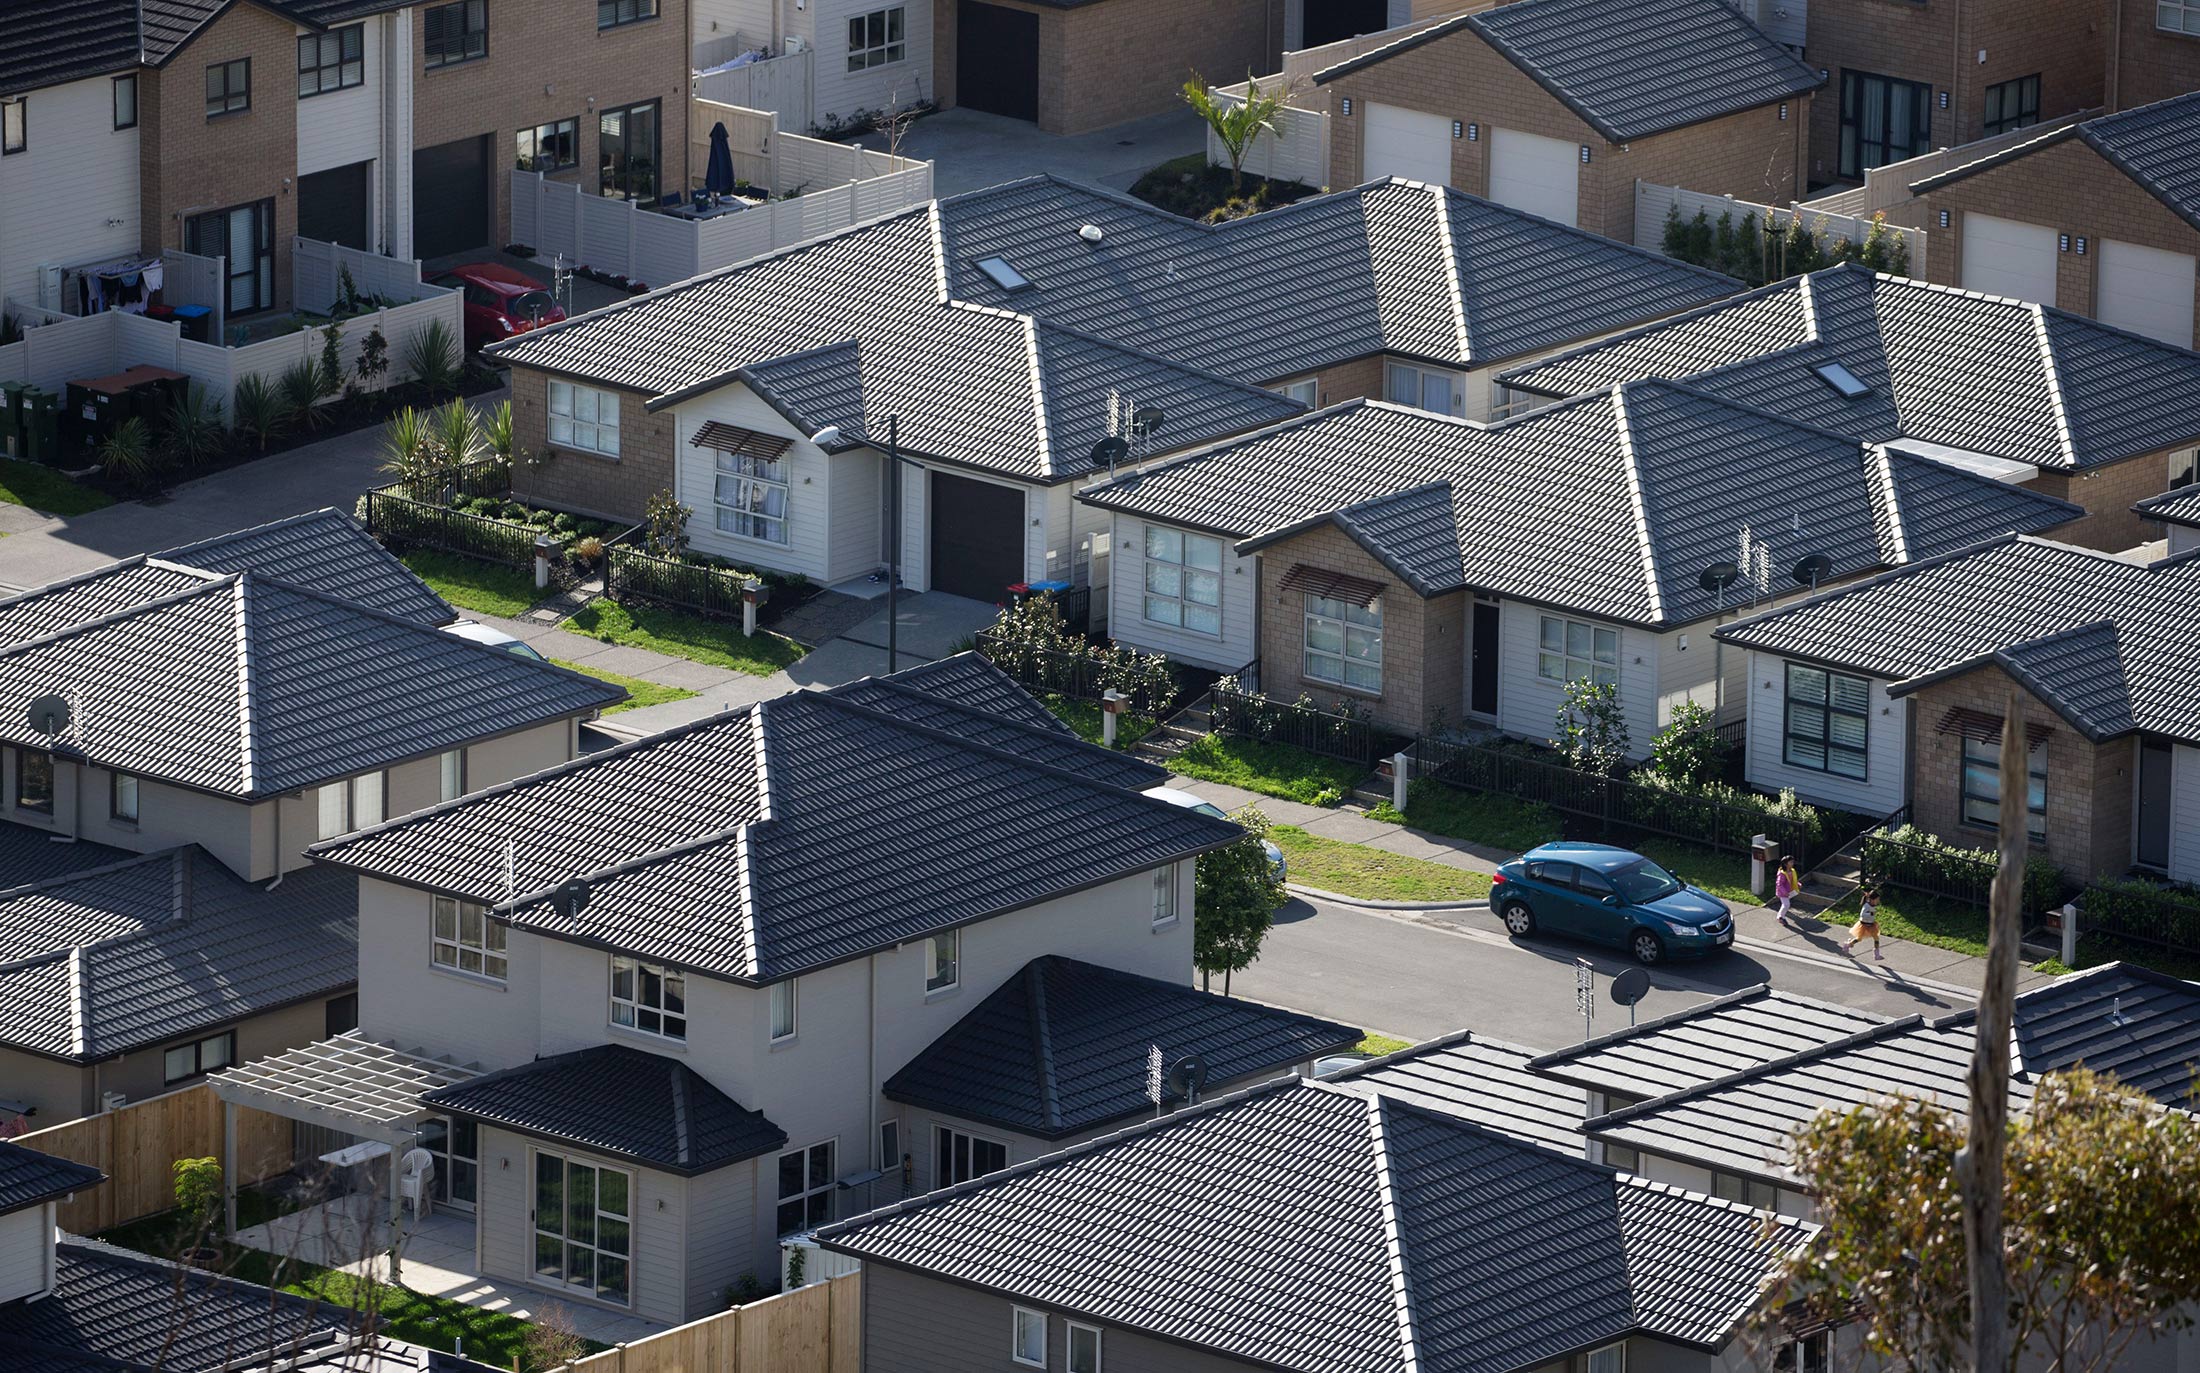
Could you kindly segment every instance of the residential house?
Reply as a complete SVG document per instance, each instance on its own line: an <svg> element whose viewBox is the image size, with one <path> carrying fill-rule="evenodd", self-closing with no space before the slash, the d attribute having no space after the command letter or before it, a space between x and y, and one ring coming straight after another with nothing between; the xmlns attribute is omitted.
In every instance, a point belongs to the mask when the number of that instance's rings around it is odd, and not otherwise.
<svg viewBox="0 0 2200 1373"><path fill-rule="evenodd" d="M1051 578L1103 586L1108 573L1104 523L1082 517L1073 491L1118 467L1278 421L1317 404L1377 393L1479 417L1493 367L1727 296L1731 280L1444 189L1384 181L1217 226L1199 225L1123 196L1042 177L955 197L527 334L490 350L512 369L518 441L541 460L514 472L520 489L566 508L638 517L652 493L669 489L696 512L687 529L696 550L829 583L868 576L884 564L896 525L907 584L997 602L1010 584ZM899 513L890 511L889 443L903 459Z"/></svg>
<svg viewBox="0 0 2200 1373"><path fill-rule="evenodd" d="M2107 0L2105 107L2111 111L2134 108L2200 89L2200 45L2193 40L2200 35L2200 8L2181 0L2155 0L2154 4L2134 0Z"/></svg>
<svg viewBox="0 0 2200 1373"><path fill-rule="evenodd" d="M1709 629L1753 599L1796 594L1797 580L1851 579L2010 529L2050 528L2078 515L2072 505L1894 448L1868 445L1669 382L1639 382L1494 422L1478 424L1378 402L1353 402L1155 466L1082 495L1113 518L1117 585L1144 592L1111 612L1116 640L1224 670L1257 659L1259 688L1280 699L1346 700L1386 728L1410 734L1469 722L1545 739L1574 680L1613 684L1637 754L1683 699L1733 719L1744 703L1741 654L1721 658ZM1170 597L1214 606L1204 636L1179 629ZM1731 574L1724 588L1704 576L1717 567Z"/></svg>
<svg viewBox="0 0 2200 1373"><path fill-rule="evenodd" d="M2200 355L2046 306L1881 275L1850 264L1773 284L1728 302L1503 372L1496 379L1508 398L1571 396L1648 377L1664 377L1771 413L1999 477L2083 506L2089 515L2057 536L2116 551L2153 537L2131 502L2192 480L2193 455L2200 438Z"/></svg>
<svg viewBox="0 0 2200 1373"><path fill-rule="evenodd" d="M1391 175L1452 186L1547 219L1633 243L1638 180L1764 203L1796 200L1806 180L1806 135L1814 93L1823 79L1722 0L1519 0L1451 18L1319 72L1313 79L1328 101L1332 176L1346 183Z"/></svg>
<svg viewBox="0 0 2200 1373"><path fill-rule="evenodd" d="M2028 743L2026 831L2046 857L2074 877L2116 876L2135 866L2186 881L2200 880L2200 722L2193 709L2200 682L2189 657L2200 593L2200 563L2188 556L2142 565L2084 549L2019 536L1915 564L1725 627L1717 636L1749 663L1747 776L1752 783L1879 816L1906 807L1915 824L1965 848L1991 848L2018 783L2000 776L1999 745L2012 693L2024 714Z"/></svg>
<svg viewBox="0 0 2200 1373"><path fill-rule="evenodd" d="M2166 533L2166 552L2174 557L2200 547L2200 483L2177 486L2162 494L2134 503L2133 510L2148 521L2164 526Z"/></svg>
<svg viewBox="0 0 2200 1373"><path fill-rule="evenodd" d="M1159 1046L1172 1075L1196 1053L1217 1085L1299 1070L1361 1032L1192 990L1192 859L1241 835L1236 826L1138 794L1167 778L1164 770L1081 742L983 659L966 654L918 669L733 710L317 846L314 856L361 879L360 1030L213 1080L223 1098L391 1142L432 1139L443 1197L473 1216L481 1271L663 1322L703 1316L743 1274L771 1281L779 1239L907 1191L964 1180L1156 1107L1146 1095L1148 1046Z"/></svg>

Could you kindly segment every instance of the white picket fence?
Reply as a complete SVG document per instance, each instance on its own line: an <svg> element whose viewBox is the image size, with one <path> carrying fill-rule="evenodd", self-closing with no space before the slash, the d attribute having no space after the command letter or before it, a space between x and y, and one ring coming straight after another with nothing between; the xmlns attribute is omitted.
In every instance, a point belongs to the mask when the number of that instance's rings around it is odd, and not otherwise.
<svg viewBox="0 0 2200 1373"><path fill-rule="evenodd" d="M1715 223L1722 214L1730 214L1737 228L1744 216L1754 214L1761 221L1784 227L1792 216L1802 215L1805 228L1822 242L1833 236L1861 244L1871 227L1871 216L1824 211L1809 204L1791 203L1786 206L1771 206L1637 180L1635 184L1634 246L1662 252L1669 213L1677 209L1681 221L1688 222L1701 210ZM1905 241L1909 252L1908 275L1922 279L1926 272L1928 234L1924 229L1887 224L1886 232Z"/></svg>

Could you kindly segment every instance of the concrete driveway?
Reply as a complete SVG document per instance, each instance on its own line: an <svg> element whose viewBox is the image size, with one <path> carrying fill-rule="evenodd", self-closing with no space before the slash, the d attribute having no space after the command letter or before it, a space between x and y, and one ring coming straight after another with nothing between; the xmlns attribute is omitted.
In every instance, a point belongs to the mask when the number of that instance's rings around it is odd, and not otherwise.
<svg viewBox="0 0 2200 1373"><path fill-rule="evenodd" d="M934 162L934 193L942 197L1047 172L1072 181L1126 190L1140 175L1161 162L1203 149L1205 124L1187 107L1081 135L1060 136L1043 133L1033 123L957 108L916 121L904 138L901 153ZM856 140L866 147L884 150L884 136L871 133Z"/></svg>

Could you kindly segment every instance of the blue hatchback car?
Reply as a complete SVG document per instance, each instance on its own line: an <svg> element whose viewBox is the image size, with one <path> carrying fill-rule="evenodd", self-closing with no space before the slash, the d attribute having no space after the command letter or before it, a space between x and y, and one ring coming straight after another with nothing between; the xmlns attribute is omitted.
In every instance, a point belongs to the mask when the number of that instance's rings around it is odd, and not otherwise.
<svg viewBox="0 0 2200 1373"><path fill-rule="evenodd" d="M1563 841L1543 845L1502 866L1493 880L1492 908L1515 938L1541 931L1622 947L1642 964L1656 964L1669 958L1700 956L1731 945L1735 933L1731 912L1720 899L1677 878L1655 862L1629 850L1603 844Z"/></svg>

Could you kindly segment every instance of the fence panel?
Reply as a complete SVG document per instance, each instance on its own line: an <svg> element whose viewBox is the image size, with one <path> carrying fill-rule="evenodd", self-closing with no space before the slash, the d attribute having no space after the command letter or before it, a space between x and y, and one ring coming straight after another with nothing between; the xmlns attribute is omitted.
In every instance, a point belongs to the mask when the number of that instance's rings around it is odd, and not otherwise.
<svg viewBox="0 0 2200 1373"><path fill-rule="evenodd" d="M1714 224L1722 213L1730 214L1736 226L1745 215L1754 213L1760 221L1784 227L1797 212L1803 216L1804 226L1822 239L1830 234L1861 245L1871 227L1870 216L1828 212L1806 205L1773 206L1638 180L1635 185L1634 245L1662 253L1669 212L1677 211L1682 222L1690 221L1701 210ZM1928 235L1924 229L1886 224L1886 232L1906 242L1909 255L1908 275L1922 280L1926 274Z"/></svg>
<svg viewBox="0 0 2200 1373"><path fill-rule="evenodd" d="M1249 693L1233 692L1217 687L1211 692L1211 716L1214 732L1262 741L1280 743L1368 767L1374 765L1377 730L1368 719L1301 708Z"/></svg>
<svg viewBox="0 0 2200 1373"><path fill-rule="evenodd" d="M858 1373L861 1367L861 1273L852 1273L728 1310L563 1366L566 1373Z"/></svg>
<svg viewBox="0 0 2200 1373"><path fill-rule="evenodd" d="M777 115L782 126L803 131L813 126L814 51L766 58L721 71L705 71L692 81L694 96L713 103L740 106ZM741 49L727 55L727 60L740 54ZM698 48L698 61L704 54Z"/></svg>
<svg viewBox="0 0 2200 1373"><path fill-rule="evenodd" d="M98 1167L108 1174L108 1181L76 1194L59 1208L59 1225L75 1233L93 1233L175 1207L172 1164L177 1158L222 1157L224 1146L223 1106L204 1082L134 1104L18 1137L12 1142L47 1154ZM293 1166L291 1121L241 1106L237 1113L236 1183L243 1186L286 1171Z"/></svg>
<svg viewBox="0 0 2200 1373"><path fill-rule="evenodd" d="M325 314L331 312L339 297L343 275L347 270L360 297L375 296L398 304L424 298L437 288L423 286L418 260L387 257L338 244L300 237L293 239L294 302L299 310Z"/></svg>
<svg viewBox="0 0 2200 1373"><path fill-rule="evenodd" d="M196 304L212 310L210 338L221 338L226 324L226 265L224 259L191 254L172 249L163 251L164 279L162 294L164 302L172 306Z"/></svg>
<svg viewBox="0 0 2200 1373"><path fill-rule="evenodd" d="M2079 931L2082 937L2095 935L2148 945L2181 955L2200 954L2200 892L2162 888L2134 879L2120 882L2087 884L2080 898Z"/></svg>
<svg viewBox="0 0 2200 1373"><path fill-rule="evenodd" d="M628 275L652 287L685 280L696 275L698 270L698 237L694 223L673 216L643 213L632 216L633 244L633 261Z"/></svg>
<svg viewBox="0 0 2200 1373"><path fill-rule="evenodd" d="M543 532L532 526L517 525L402 496L387 488L366 493L367 527L371 533L400 542L427 546L516 567L533 567L536 535Z"/></svg>
<svg viewBox="0 0 2200 1373"><path fill-rule="evenodd" d="M606 549L606 596L616 601L640 601L684 608L707 615L730 618L742 615L744 576L733 571L655 557L627 547L615 546Z"/></svg>

